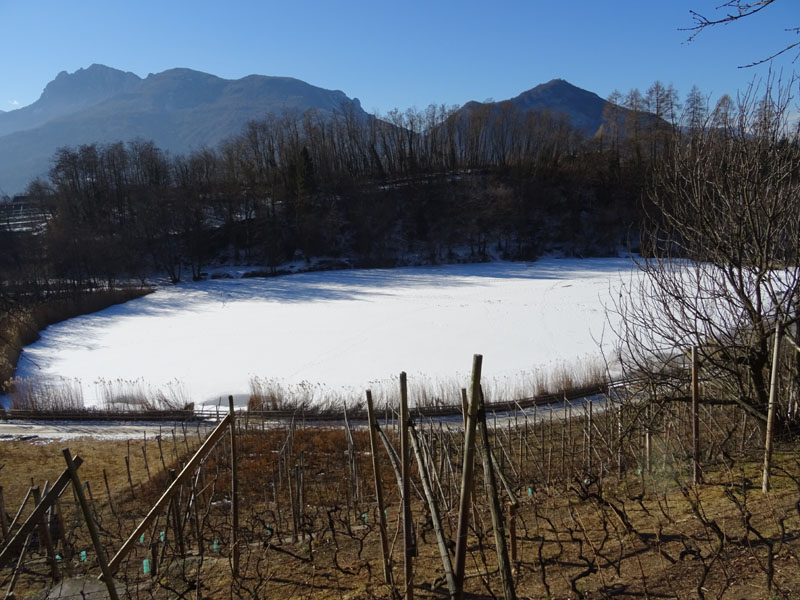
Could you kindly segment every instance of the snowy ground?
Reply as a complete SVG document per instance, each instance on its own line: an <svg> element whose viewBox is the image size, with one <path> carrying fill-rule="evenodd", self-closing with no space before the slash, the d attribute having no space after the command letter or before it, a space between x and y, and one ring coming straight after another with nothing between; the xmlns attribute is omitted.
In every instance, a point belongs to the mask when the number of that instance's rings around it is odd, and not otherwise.
<svg viewBox="0 0 800 600"><path fill-rule="evenodd" d="M532 263L495 263L375 270L359 270L307 273L267 279L223 279L166 287L149 296L49 327L38 342L24 349L17 376L46 379L67 379L80 386L86 406L102 404L105 390L154 389L178 400L214 403L230 394L246 400L252 376L319 402L332 395L340 399L363 397L363 389L372 388L378 396L396 388L397 373L407 371L412 397L421 389L449 391L467 384L473 353L484 354L483 372L497 397L520 390L532 371L567 364L572 368L599 355L599 340L612 347L605 306L622 281L632 277L633 263L625 259L545 259Z"/></svg>

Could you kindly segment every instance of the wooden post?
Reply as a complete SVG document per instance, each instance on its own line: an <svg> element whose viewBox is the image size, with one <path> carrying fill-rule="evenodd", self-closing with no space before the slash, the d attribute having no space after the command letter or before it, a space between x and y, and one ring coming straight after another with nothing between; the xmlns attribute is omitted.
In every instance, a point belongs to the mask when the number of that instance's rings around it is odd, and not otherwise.
<svg viewBox="0 0 800 600"><path fill-rule="evenodd" d="M173 523L172 528L173 528L178 551L180 557L184 559L186 555L185 544L183 534L183 529L178 501L176 497L173 497L168 508L168 519L171 518ZM168 476L167 480L170 485L176 478L176 473L175 469L167 469Z"/></svg>
<svg viewBox="0 0 800 600"><path fill-rule="evenodd" d="M148 461L147 457L146 444L146 432L144 435L144 442L141 448L143 456L145 468L148 478L148 480L151 480L151 475Z"/></svg>
<svg viewBox="0 0 800 600"><path fill-rule="evenodd" d="M783 324L779 321L776 326L772 368L771 368L770 391L769 399L765 441L763 473L762 486L762 493L766 494L770 488L770 474L771 460L773 445L773 436L775 413L776 398L778 383L778 365L780 358L780 341L782 334Z"/></svg>
<svg viewBox="0 0 800 600"><path fill-rule="evenodd" d="M420 477L429 508L432 523L445 573L446 580L451 597L456 595L457 588L452 569L452 563L442 527L440 514L430 481L424 458L420 449L419 441L413 424L409 424L409 430L411 443L413 448L419 469Z"/></svg>
<svg viewBox="0 0 800 600"><path fill-rule="evenodd" d="M131 475L130 464L129 456L125 456L125 462L127 474L128 481L130 488L132 498L135 498L135 493Z"/></svg>
<svg viewBox="0 0 800 600"><path fill-rule="evenodd" d="M507 505L508 509L509 532L510 540L511 561L513 570L516 574L518 567L517 532L516 525L516 518L517 508L514 504L509 502Z"/></svg>
<svg viewBox="0 0 800 600"><path fill-rule="evenodd" d="M9 531L6 512L5 509L3 492L3 488L4 487L0 486L0 529L2 536L3 543L7 542L9 538Z"/></svg>
<svg viewBox="0 0 800 600"><path fill-rule="evenodd" d="M77 497L93 543L97 558L99 564L102 572L102 578L106 584L108 591L111 600L119 600L111 571L107 562L105 551L92 516L88 502L83 492L83 488L76 469L69 449L65 448L62 452L64 456L74 492Z"/></svg>
<svg viewBox="0 0 800 600"><path fill-rule="evenodd" d="M105 469L102 470L103 474L104 482L110 509L112 513L116 518L116 512L113 505L112 495L110 491L110 487L108 481L107 473Z"/></svg>
<svg viewBox="0 0 800 600"><path fill-rule="evenodd" d="M349 469L349 485L350 497L355 504L358 500L357 474L354 442L347 415L346 404L343 404L343 413L346 437Z"/></svg>
<svg viewBox="0 0 800 600"><path fill-rule="evenodd" d="M150 562L150 574L152 578L157 578L159 569L159 550L158 552L159 542L157 541L152 541L150 544L151 557Z"/></svg>
<svg viewBox="0 0 800 600"><path fill-rule="evenodd" d="M645 409L645 468L649 474L652 470L652 443L651 422L653 417L652 404L649 404ZM655 395L653 395L653 400L655 399Z"/></svg>
<svg viewBox="0 0 800 600"><path fill-rule="evenodd" d="M621 404L620 405L617 412L617 467L618 477L622 478L623 462L623 408Z"/></svg>
<svg viewBox="0 0 800 600"><path fill-rule="evenodd" d="M39 522L39 542L45 546L47 554L47 558L50 563L51 575L54 581L58 579L59 575L59 571L56 559L56 555L49 530L49 524L45 518L46 510ZM33 496L34 502L37 506L41 503L42 497L38 487L33 487Z"/></svg>
<svg viewBox="0 0 800 600"><path fill-rule="evenodd" d="M593 420L593 401L590 397L588 400L588 411L587 432L588 454L587 459L588 471L590 475L593 470L593 429L594 425Z"/></svg>
<svg viewBox="0 0 800 600"><path fill-rule="evenodd" d="M66 527L61 506L60 500L57 496L53 502L53 507L55 514L58 531L58 535L61 542L61 553L64 560L65 569L68 575L72 576L71 558L72 560L72 548L67 542Z"/></svg>
<svg viewBox="0 0 800 600"><path fill-rule="evenodd" d="M461 388L462 417L464 427L466 430L468 411L469 413L469 404L468 399L467 392L466 388Z"/></svg>
<svg viewBox="0 0 800 600"><path fill-rule="evenodd" d="M238 493L238 474L236 436L236 422L234 408L233 396L229 395L230 432L231 454L231 471L232 475L231 496L232 524L231 541L232 563L232 568L234 575L238 575L239 567L239 553L238 540L239 518Z"/></svg>
<svg viewBox="0 0 800 600"><path fill-rule="evenodd" d="M304 513L304 495L303 472L303 454L301 451L300 460L295 466L295 479L296 491L297 513L297 525L301 541L305 541Z"/></svg>
<svg viewBox="0 0 800 600"><path fill-rule="evenodd" d="M162 465L162 470L166 471L167 469L163 453L162 442L162 437L160 433L156 437L159 453L160 461Z"/></svg>
<svg viewBox="0 0 800 600"><path fill-rule="evenodd" d="M456 587L456 599L460 599L463 595L469 515L471 508L471 497L474 461L476 424L480 402L480 384L482 365L482 355L476 353L473 357L471 392L464 439L464 445L462 475L460 495L455 561L454 560Z"/></svg>
<svg viewBox="0 0 800 600"><path fill-rule="evenodd" d="M389 586L393 586L392 579L392 573L390 560L387 528L382 487L382 480L380 474L379 462L377 452L377 445L376 432L377 424L374 413L371 390L366 390L366 396L370 442L370 450L372 459L375 489L378 512L378 518L381 541L383 560L384 579Z"/></svg>
<svg viewBox="0 0 800 600"><path fill-rule="evenodd" d="M412 529L410 484L409 431L408 433L409 419L407 389L406 373L401 371L400 376L401 404L400 410L402 485L404 549L405 600L413 600L413 558L416 552Z"/></svg>
<svg viewBox="0 0 800 600"><path fill-rule="evenodd" d="M702 482L702 476L700 468L699 411L699 365L698 346L692 346L691 355L692 368L691 372L692 412L692 455L693 483L696 485Z"/></svg>
<svg viewBox="0 0 800 600"><path fill-rule="evenodd" d="M489 442L488 429L486 422L483 398L481 392L480 405L478 412L478 419L483 447L483 463L485 483L494 532L498 565L502 582L505 600L515 600L516 598L506 542L503 514L498 495L492 456L492 450Z"/></svg>
<svg viewBox="0 0 800 600"><path fill-rule="evenodd" d="M32 532L28 532L18 558L16 566L13 570L11 578L5 597L6 600L13 600L14 598L13 590L19 576L23 572L24 558L32 536Z"/></svg>

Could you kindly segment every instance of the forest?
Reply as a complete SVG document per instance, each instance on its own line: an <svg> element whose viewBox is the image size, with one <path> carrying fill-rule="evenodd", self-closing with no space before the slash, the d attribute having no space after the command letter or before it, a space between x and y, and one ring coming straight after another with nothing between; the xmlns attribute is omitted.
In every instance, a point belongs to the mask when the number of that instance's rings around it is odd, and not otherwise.
<svg viewBox="0 0 800 600"><path fill-rule="evenodd" d="M380 118L359 116L345 109L328 118L314 113L271 115L252 123L216 148L205 148L184 156L170 156L147 140L60 148L53 158L49 178L30 183L24 200L38 215L39 227L0 233L0 273L5 289L43 296L58 288L85 289L115 287L120 281L145 280L155 274L177 281L202 278L207 266L221 262L264 265L273 273L290 260L341 259L351 266L390 266L404 264L487 260L490 256L529 260L549 251L572 256L610 255L638 242L638 223L650 170L669 150L672 140L731 110L732 101L725 95L711 114L700 91L693 88L682 108L675 90L657 81L645 93L613 94L606 105L604 126L592 137L571 125L564 114L523 110L511 103L470 104L460 109L432 105L423 110L394 110Z"/></svg>

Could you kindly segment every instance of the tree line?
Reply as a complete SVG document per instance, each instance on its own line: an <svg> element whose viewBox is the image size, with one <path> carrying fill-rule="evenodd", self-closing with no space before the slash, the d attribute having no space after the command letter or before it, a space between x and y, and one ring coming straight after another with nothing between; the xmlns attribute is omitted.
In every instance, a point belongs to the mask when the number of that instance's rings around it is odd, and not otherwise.
<svg viewBox="0 0 800 600"><path fill-rule="evenodd" d="M147 140L61 148L55 154L49 177L31 182L27 197L40 211L46 227L35 235L4 232L1 271L6 287L46 294L53 286L86 289L115 286L120 280L142 279L161 273L174 282L199 277L215 261L265 265L274 272L287 261L325 257L344 259L358 267L489 258L532 259L548 250L583 256L615 253L619 246L638 239L636 226L651 168L671 149L670 140L704 120L702 93L693 88L682 111L674 89L656 81L646 92L613 93L606 107L603 127L593 137L572 126L565 115L544 111L524 111L511 102L471 104L461 108L432 105L423 110L394 110L380 118L366 117L345 106L331 114L289 112L249 123L242 131L214 148L204 148L183 156L172 156Z"/></svg>

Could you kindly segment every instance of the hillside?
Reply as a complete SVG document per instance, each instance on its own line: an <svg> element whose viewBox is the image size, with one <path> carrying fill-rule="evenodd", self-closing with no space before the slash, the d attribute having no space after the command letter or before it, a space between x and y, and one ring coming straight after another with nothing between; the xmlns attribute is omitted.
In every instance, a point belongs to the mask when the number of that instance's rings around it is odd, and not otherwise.
<svg viewBox="0 0 800 600"><path fill-rule="evenodd" d="M32 105L0 115L0 188L11 194L22 191L32 178L47 174L53 154L60 147L138 139L153 140L161 148L175 154L217 144L225 138L237 134L248 121L263 118L266 114L293 111L301 114L310 109L330 113L344 106L351 107L358 114L366 116L357 99L350 99L343 92L322 89L293 78L252 75L234 81L187 69L172 69L143 78L101 65L93 65L70 74L62 72L47 86L39 99Z"/></svg>

